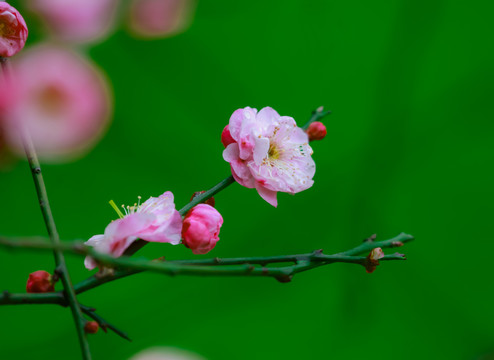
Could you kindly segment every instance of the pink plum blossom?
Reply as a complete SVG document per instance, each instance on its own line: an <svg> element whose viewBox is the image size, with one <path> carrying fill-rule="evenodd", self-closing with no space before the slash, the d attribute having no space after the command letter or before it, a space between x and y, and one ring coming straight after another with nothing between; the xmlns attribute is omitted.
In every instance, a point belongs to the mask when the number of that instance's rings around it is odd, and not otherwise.
<svg viewBox="0 0 494 360"><path fill-rule="evenodd" d="M30 10L39 15L48 28L57 39L73 42L87 42L99 40L103 38L109 33L113 26L118 0L30 0L28 4Z"/></svg>
<svg viewBox="0 0 494 360"><path fill-rule="evenodd" d="M22 16L16 9L5 2L0 2L0 57L10 57L22 50L27 39L28 33L27 26Z"/></svg>
<svg viewBox="0 0 494 360"><path fill-rule="evenodd" d="M220 229L223 223L223 219L220 213L216 209L209 205L205 204L199 204L189 211L184 218L182 232L183 244L187 247L191 249L194 254L206 254L214 248L219 238Z"/></svg>
<svg viewBox="0 0 494 360"><path fill-rule="evenodd" d="M94 247L96 251L118 257L122 255L125 251L135 240L140 239L153 242L169 243L175 245L180 243L182 227L182 219L179 213L175 208L173 194L168 191L158 197L151 197L141 205L140 203L132 207L127 207L126 215L124 217L111 222L106 228L104 234L91 237L85 244ZM96 261L88 255L85 260L85 267L90 270L94 269L97 265Z"/></svg>
<svg viewBox="0 0 494 360"><path fill-rule="evenodd" d="M315 164L311 156L312 150L308 143L308 136L302 129L297 126L293 118L286 116L281 116L272 108L266 107L259 111L249 107L235 111L229 120L229 129L231 136L235 141L227 146L223 153L224 159L230 163L233 176L238 183L248 188L256 188L260 196L270 204L277 207L277 192L284 192L294 194L307 189L313 185L313 177L315 173Z"/></svg>
<svg viewBox="0 0 494 360"><path fill-rule="evenodd" d="M12 81L0 83L0 107L5 128L5 135L10 146L18 153L22 153L22 144L18 136L18 125L22 123L29 131L39 155L44 161L64 161L85 154L102 136L108 127L112 110L111 95L105 78L99 69L73 52L54 46L40 46L26 51L17 59L12 70Z"/></svg>
<svg viewBox="0 0 494 360"><path fill-rule="evenodd" d="M195 6L195 0L133 0L130 7L130 17L129 26L132 33L139 37L146 38L158 38L173 35L182 31L187 28L191 20Z"/></svg>

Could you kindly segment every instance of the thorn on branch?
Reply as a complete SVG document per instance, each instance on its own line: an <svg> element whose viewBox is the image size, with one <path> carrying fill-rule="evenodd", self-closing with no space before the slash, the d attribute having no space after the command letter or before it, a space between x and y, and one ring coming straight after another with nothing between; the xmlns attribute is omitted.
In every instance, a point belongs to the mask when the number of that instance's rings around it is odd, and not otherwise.
<svg viewBox="0 0 494 360"><path fill-rule="evenodd" d="M404 245L404 243L400 241L394 241L391 243L391 247L400 247Z"/></svg>

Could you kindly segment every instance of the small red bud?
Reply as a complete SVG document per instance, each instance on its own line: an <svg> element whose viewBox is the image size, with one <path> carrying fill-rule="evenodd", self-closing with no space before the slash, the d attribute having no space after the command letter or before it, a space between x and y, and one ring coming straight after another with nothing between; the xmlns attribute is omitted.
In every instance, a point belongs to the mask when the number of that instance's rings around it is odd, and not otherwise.
<svg viewBox="0 0 494 360"><path fill-rule="evenodd" d="M229 129L229 125L226 125L222 132L221 137L221 141L225 148L230 144L236 142L232 137L230 132Z"/></svg>
<svg viewBox="0 0 494 360"><path fill-rule="evenodd" d="M27 282L26 289L27 293L40 293L55 292L51 274L43 270L39 270L30 274Z"/></svg>
<svg viewBox="0 0 494 360"><path fill-rule="evenodd" d="M326 136L327 132L327 130L324 124L316 121L310 124L307 130L307 133L309 137L309 141L320 140L321 140Z"/></svg>
<svg viewBox="0 0 494 360"><path fill-rule="evenodd" d="M215 201L214 197L212 197L207 200L202 203L204 203L213 207L215 207ZM207 191L196 191L192 196L190 200L191 201L196 197L206 192Z"/></svg>
<svg viewBox="0 0 494 360"><path fill-rule="evenodd" d="M379 259L383 258L385 256L384 253L381 248L374 248L369 254L366 258L365 266L366 270L367 273L371 273L375 271L375 270L379 264Z"/></svg>
<svg viewBox="0 0 494 360"><path fill-rule="evenodd" d="M95 334L98 332L99 328L99 324L95 321L87 321L84 327L84 331L88 334Z"/></svg>

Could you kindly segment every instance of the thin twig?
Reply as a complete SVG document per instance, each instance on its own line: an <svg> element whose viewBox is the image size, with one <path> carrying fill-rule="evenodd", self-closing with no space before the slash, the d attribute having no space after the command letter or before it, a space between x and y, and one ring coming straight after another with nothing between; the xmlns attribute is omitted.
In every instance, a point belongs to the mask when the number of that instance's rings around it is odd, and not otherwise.
<svg viewBox="0 0 494 360"><path fill-rule="evenodd" d="M310 124L316 121L318 121L320 120L331 113L331 111L324 111L324 108L321 106L312 112L311 118L309 120L305 125L301 127L303 130L307 130Z"/></svg>
<svg viewBox="0 0 494 360"><path fill-rule="evenodd" d="M93 308L80 304L81 310L87 315L97 322L99 325L103 330L103 331L107 332L107 329L109 329L116 333L119 336L129 341L132 341L128 336L127 334L108 322L103 318L97 314Z"/></svg>
<svg viewBox="0 0 494 360"><path fill-rule="evenodd" d="M55 247L60 244L59 237L51 210L38 158L28 130L22 124L18 124L19 132L21 136L24 148L31 171L37 193L39 204L48 233L51 241L55 248L53 252L56 266L56 270L60 276L71 310L77 331L83 359L88 360L92 359L84 328L85 322L74 291L66 265L63 252ZM2 59L1 64L6 80L10 82L12 81L8 66L8 62Z"/></svg>
<svg viewBox="0 0 494 360"><path fill-rule="evenodd" d="M377 247L390 248L401 246L405 243L414 240L413 236L403 233L391 239L383 241L368 241L348 251L330 255L323 254L322 249L310 253L290 255L263 257L222 258L167 261L152 261L125 257L115 258L105 254L98 253L92 248L83 245L79 242L63 243L57 246L38 241L23 241L0 238L0 245L7 248L38 249L48 250L56 247L62 251L69 251L81 255L90 255L102 264L118 268L114 274L101 277L95 275L75 285L75 292L80 293L92 289L105 283L144 271L149 271L173 275L226 276L250 276L273 277L280 281L288 281L295 274L321 266L339 262L359 264L366 267L368 257L356 255L365 253ZM386 261L391 260L405 260L404 254L397 254L387 255L380 260ZM292 265L273 267L268 267L268 265L277 263L292 263ZM10 299L0 296L0 304L10 304ZM38 300L44 304L49 301L46 297ZM28 297L32 294L24 294ZM55 300L56 294L52 294Z"/></svg>

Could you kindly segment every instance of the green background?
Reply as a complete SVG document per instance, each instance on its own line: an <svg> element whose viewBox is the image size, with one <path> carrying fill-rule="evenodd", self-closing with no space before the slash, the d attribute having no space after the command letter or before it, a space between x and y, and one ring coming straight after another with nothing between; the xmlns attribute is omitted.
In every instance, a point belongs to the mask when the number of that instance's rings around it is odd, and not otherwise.
<svg viewBox="0 0 494 360"><path fill-rule="evenodd" d="M325 120L329 136L313 146L317 168L314 187L295 196L280 194L277 210L262 200L255 191L235 184L216 196L217 207L225 219L218 246L208 256L228 257L298 253L320 248L329 253L348 249L375 232L382 241L403 231L415 235L416 241L399 250L408 255L408 262L384 262L372 275L352 264L335 264L298 275L286 285L267 278L229 278L169 277L153 274L141 274L100 287L79 297L82 303L96 307L101 315L128 332L134 342L129 343L110 333L90 337L94 359L125 359L144 348L157 345L175 346L196 352L209 359L300 359L323 358L346 359L477 359L494 352L493 277L493 117L492 95L494 91L492 9L489 1L215 1L200 1L192 27L180 36L154 41L135 40L122 28L105 42L89 49L89 55L111 78L115 100L114 121L106 136L87 157L66 165L44 165L45 179L58 228L63 239L86 239L101 232L116 215L106 202L133 203L137 195L155 196L171 189L180 208L194 191L207 189L230 173L222 157L221 131L235 108L270 106L304 124L314 108L323 105L334 113ZM77 359L81 355L69 310L52 305L0 307L0 359ZM0 233L7 235L45 235L45 231L27 164L21 160L8 172L0 173ZM51 253L0 251L1 291L23 292L28 273L40 269L53 270ZM182 246L152 245L141 254L172 259L197 257ZM67 258L74 282L89 276L78 256ZM31 43L40 36L33 29Z"/></svg>

